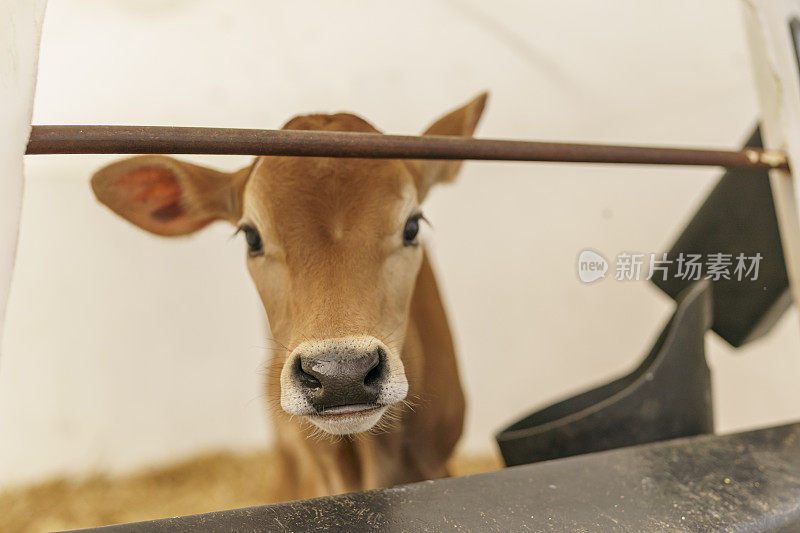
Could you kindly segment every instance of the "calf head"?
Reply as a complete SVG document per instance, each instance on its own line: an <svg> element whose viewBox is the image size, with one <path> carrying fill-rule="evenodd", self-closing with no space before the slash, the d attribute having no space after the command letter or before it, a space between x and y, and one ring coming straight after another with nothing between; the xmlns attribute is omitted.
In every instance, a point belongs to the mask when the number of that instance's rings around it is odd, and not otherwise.
<svg viewBox="0 0 800 533"><path fill-rule="evenodd" d="M348 435L369 430L379 422L388 408L404 400L410 386L401 352L408 323L410 302L423 256L418 237L423 216L419 206L433 184L453 180L461 164L456 161L416 161L267 156L256 158L252 165L229 174L163 156L140 156L113 163L94 174L91 185L98 199L119 215L147 231L164 236L188 235L219 219L237 226L247 242L247 266L267 313L273 337L285 350L276 352L269 366L275 382L269 391L287 414L304 417L324 432ZM482 112L487 95L482 95L435 122L425 134L471 136ZM378 132L368 122L352 114L298 116L287 123L284 129Z"/></svg>

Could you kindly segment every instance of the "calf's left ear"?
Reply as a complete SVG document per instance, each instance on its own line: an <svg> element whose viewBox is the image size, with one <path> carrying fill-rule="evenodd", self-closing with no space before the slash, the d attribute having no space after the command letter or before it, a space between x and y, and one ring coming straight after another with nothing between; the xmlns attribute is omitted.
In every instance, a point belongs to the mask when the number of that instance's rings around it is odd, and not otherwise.
<svg viewBox="0 0 800 533"><path fill-rule="evenodd" d="M483 92L464 105L441 117L426 130L423 135L472 136L484 109L488 96L488 92ZM420 202L424 199L432 186L437 183L444 183L454 181L463 161L437 160L412 160L408 163L415 171Z"/></svg>
<svg viewBox="0 0 800 533"><path fill-rule="evenodd" d="M99 201L130 222L152 233L165 236L185 235L196 231L216 220L226 220L235 224L241 217L243 189L249 175L250 166L231 174L192 164L162 155L145 155L131 158L112 163L96 172L91 179L92 189Z"/></svg>

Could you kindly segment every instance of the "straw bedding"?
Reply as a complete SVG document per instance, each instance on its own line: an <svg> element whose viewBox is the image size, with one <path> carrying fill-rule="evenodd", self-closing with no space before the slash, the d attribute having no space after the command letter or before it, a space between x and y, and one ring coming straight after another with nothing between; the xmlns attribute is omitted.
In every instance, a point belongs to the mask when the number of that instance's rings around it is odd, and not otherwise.
<svg viewBox="0 0 800 533"><path fill-rule="evenodd" d="M36 484L10 489L0 493L0 532L29 533L87 527L259 505L273 501L271 488L276 472L276 458L269 450L244 454L221 452L205 454L177 463L117 476L98 475L84 479L59 478ZM458 456L451 461L451 470L454 475L465 475L498 469L501 465L497 457Z"/></svg>

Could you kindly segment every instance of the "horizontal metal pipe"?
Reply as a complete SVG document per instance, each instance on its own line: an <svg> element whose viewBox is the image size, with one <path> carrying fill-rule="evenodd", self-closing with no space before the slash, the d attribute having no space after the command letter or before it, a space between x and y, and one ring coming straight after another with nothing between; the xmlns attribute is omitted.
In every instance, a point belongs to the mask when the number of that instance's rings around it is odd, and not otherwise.
<svg viewBox="0 0 800 533"><path fill-rule="evenodd" d="M407 136L346 132L183 127L123 126L60 126L33 125L27 150L27 154L95 154L104 153L127 154L220 154L366 158L542 161L555 162L717 166L731 168L770 169L788 169L787 159L782 152L747 149L739 151L564 143L485 139L448 136Z"/></svg>

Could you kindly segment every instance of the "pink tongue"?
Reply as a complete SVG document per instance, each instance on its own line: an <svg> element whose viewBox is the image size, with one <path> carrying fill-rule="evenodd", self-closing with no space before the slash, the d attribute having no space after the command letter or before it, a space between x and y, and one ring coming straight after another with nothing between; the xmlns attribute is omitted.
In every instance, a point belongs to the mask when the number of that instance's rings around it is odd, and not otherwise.
<svg viewBox="0 0 800 533"><path fill-rule="evenodd" d="M335 407L324 410L321 414L324 415L333 415L354 413L373 409L375 406L366 405L362 404L358 404L354 405L348 405Z"/></svg>

